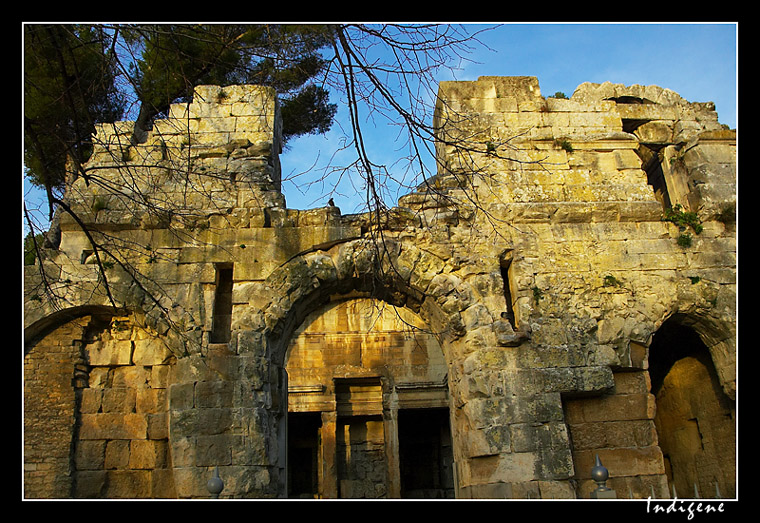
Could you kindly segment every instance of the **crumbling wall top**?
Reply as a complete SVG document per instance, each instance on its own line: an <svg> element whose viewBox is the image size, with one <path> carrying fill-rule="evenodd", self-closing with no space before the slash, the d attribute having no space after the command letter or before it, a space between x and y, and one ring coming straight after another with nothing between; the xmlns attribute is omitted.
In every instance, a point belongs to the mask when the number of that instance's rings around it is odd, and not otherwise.
<svg viewBox="0 0 760 523"><path fill-rule="evenodd" d="M66 193L67 201L83 222L101 227L130 227L164 224L170 216L206 220L208 216L236 208L284 206L284 198L280 192L281 180L280 163L282 122L276 92L273 88L253 85L214 86L202 85L195 88L193 96L188 102L172 104L165 117L157 118L144 140L133 139L135 122L127 121L98 124L93 141L93 153L84 167L85 174L69 184ZM62 215L60 228L79 228L70 216ZM145 206L133 206L132 201L144 202ZM97 177L98 183L89 183ZM102 190L109 186L116 189Z"/></svg>
<svg viewBox="0 0 760 523"><path fill-rule="evenodd" d="M680 105L689 103L674 91L654 85L645 86L636 84L629 86L623 84L610 82L598 83L585 82L578 86L572 96L572 100L591 102L601 100L626 100L631 101L638 100L638 103L647 103L665 105Z"/></svg>
<svg viewBox="0 0 760 523"><path fill-rule="evenodd" d="M538 78L530 76L481 76L475 81L442 81L439 85L439 99L478 99L511 98L523 101L532 100L541 97Z"/></svg>
<svg viewBox="0 0 760 523"><path fill-rule="evenodd" d="M134 122L128 121L97 124L94 140L94 151L89 165L111 164L116 160L123 162L142 160L159 150L164 157L176 152L178 157L187 158L188 147L192 148L192 156L206 158L214 156L214 149L253 146L270 154L279 154L281 150L281 120L276 93L273 88L251 85L236 85L224 87L208 85L196 86L191 102L172 104L166 117L156 120L143 143L134 145L130 138L134 128ZM220 150L218 154L230 154Z"/></svg>

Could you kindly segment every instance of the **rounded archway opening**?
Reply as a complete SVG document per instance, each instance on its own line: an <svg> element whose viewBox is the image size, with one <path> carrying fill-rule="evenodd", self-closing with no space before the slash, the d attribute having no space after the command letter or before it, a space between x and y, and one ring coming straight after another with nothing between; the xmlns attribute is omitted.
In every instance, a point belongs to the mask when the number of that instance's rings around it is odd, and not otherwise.
<svg viewBox="0 0 760 523"><path fill-rule="evenodd" d="M374 298L355 297L328 303L314 310L295 331L288 346L285 366L288 378L288 497L301 498L453 498L452 452L448 405L447 363L437 338L415 312Z"/></svg>
<svg viewBox="0 0 760 523"><path fill-rule="evenodd" d="M649 351L649 369L652 393L656 399L655 424L671 491L681 498L698 496L707 498L735 496L736 444L735 403L723 391L708 348L694 329L686 325L675 316L663 323L654 336Z"/></svg>
<svg viewBox="0 0 760 523"><path fill-rule="evenodd" d="M169 374L176 359L158 333L147 327L136 313L94 306L72 308L47 317L30 328L24 363L24 495L28 498L176 498L167 423Z"/></svg>

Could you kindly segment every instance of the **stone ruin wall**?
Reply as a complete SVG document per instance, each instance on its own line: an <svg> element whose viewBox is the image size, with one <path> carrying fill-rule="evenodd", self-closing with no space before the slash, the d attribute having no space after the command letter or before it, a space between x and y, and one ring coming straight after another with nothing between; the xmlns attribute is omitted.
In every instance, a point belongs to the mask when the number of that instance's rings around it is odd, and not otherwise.
<svg viewBox="0 0 760 523"><path fill-rule="evenodd" d="M88 171L124 186L121 195L107 194L80 177L68 190L69 203L87 225L121 241L121 253L147 277L137 286L119 263L107 263L106 276L120 311L113 313L88 240L78 224L62 215L62 245L45 264L46 274L70 305L59 311L37 293L37 267L25 268L25 496L30 497L207 497L206 481L218 466L229 498L283 496L288 346L305 318L336 298L378 298L413 311L437 336L447 366L448 398L458 498L587 498L595 486L589 475L597 454L611 472L610 485L622 495L668 497L668 474L655 425L655 399L650 390L649 349L654 333L671 317L694 328L708 348L722 395L736 400L736 235L731 216L736 204L735 132L723 129L711 104L690 103L662 87L582 84L570 99L542 97L535 77L483 77L473 82L442 82L435 118L441 129L436 153L447 169L401 200L384 229L397 277L373 282L368 222L363 215L342 215L339 208L288 209L279 188L279 119L272 91L250 86L197 88L192 104L173 106L168 119L157 122L146 144L128 148L128 127L102 125ZM225 337L215 338L215 304L222 269L233 268ZM704 228L699 234L662 219L667 204L698 212ZM724 463L703 465L704 477L721 478L722 493L733 495L732 455ZM693 239L687 248L677 241L685 232ZM163 201L174 202L172 214L161 211ZM157 204L135 208L131 199Z"/></svg>

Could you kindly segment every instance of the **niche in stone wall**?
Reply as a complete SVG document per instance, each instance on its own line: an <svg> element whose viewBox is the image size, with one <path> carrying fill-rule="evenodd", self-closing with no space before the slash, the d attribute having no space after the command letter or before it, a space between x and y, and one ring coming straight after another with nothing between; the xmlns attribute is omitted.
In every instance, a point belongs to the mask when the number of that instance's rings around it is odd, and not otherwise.
<svg viewBox="0 0 760 523"><path fill-rule="evenodd" d="M508 250L500 256L500 271L503 283L503 291L506 303L506 311L502 313L503 319L508 320L513 329L517 327L517 320L515 312L515 305L514 298L516 294L514 291L514 281L512 268L513 262L513 250Z"/></svg>
<svg viewBox="0 0 760 523"><path fill-rule="evenodd" d="M658 201L662 204L664 211L679 205L687 211L694 207L691 200L695 199L688 185L688 173L680 160L681 154L679 146L671 144L641 143L636 151L642 161L642 168L647 176L647 182L652 188Z"/></svg>
<svg viewBox="0 0 760 523"><path fill-rule="evenodd" d="M655 105L653 101L643 98L632 96L622 96L609 99L619 104L622 117L622 131L635 135L639 141L639 146L636 151L642 162L642 168L645 172L647 177L647 183L651 186L658 201L663 205L663 209L668 209L678 204L687 209L689 208L687 197L689 191L685 173L675 168L678 155L678 146L673 144L673 131L671 123L663 120L652 120L646 108L637 109L636 106Z"/></svg>
<svg viewBox="0 0 760 523"><path fill-rule="evenodd" d="M212 329L209 339L210 343L229 343L231 332L232 302L233 274L233 265L230 263L223 263L216 266L216 289L214 303Z"/></svg>
<svg viewBox="0 0 760 523"><path fill-rule="evenodd" d="M667 182L665 176L661 155L661 147L641 144L636 152L642 160L642 167L647 176L647 182L652 188L658 201L662 204L664 209L672 208L672 204Z"/></svg>

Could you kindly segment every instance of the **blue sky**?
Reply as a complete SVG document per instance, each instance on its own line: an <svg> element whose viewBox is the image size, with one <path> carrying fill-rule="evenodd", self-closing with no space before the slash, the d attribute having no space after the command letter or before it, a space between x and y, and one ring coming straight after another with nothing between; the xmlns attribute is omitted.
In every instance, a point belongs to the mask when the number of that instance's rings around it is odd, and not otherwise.
<svg viewBox="0 0 760 523"><path fill-rule="evenodd" d="M692 102L715 102L720 122L735 128L737 123L737 25L724 23L608 24L526 24L502 24L478 35L485 46L467 57L472 60L454 75L444 69L439 80L475 80L480 76L536 76L544 97L560 91L570 96L582 82L657 85L671 89ZM326 136L304 138L293 142L281 158L284 179L316 163L323 164L339 146L339 132L337 128ZM294 184L285 182L282 187L289 207L301 209L324 205L332 185L312 185L304 195ZM344 180L334 196L343 213L356 212L361 204L363 195L360 187ZM393 133L378 128L378 134L367 139L373 150L389 163L393 162ZM484 27L478 24L466 24L472 32ZM338 119L345 118L345 111L339 110ZM299 183L306 177L297 177Z"/></svg>
<svg viewBox="0 0 760 523"><path fill-rule="evenodd" d="M691 102L714 102L721 122L735 128L737 124L737 26L733 24L677 24L505 24L495 27L489 22L491 29L478 35L484 46L467 57L471 60L454 75L443 69L439 80L475 80L480 76L537 76L544 97L560 91L570 96L578 85L584 82L656 85L669 88ZM281 157L283 178L288 178L313 166L322 166L340 148L341 138L340 122L346 122L346 110L339 108L338 122L326 136L307 137L295 140ZM301 185L284 182L283 189L289 208L304 209L325 205L335 177L324 184L313 184L305 192L303 182L322 175L319 170L315 175L295 177ZM392 165L395 157L394 130L381 126L366 138L373 153L379 161ZM359 211L364 200L361 186L344 178L333 196L344 214ZM402 190L385 202L395 206L397 196L407 192ZM471 32L486 27L478 24L465 24Z"/></svg>
<svg viewBox="0 0 760 523"><path fill-rule="evenodd" d="M503 26L482 36L496 52L483 55L483 64L466 70L467 75L525 75L538 77L544 96L560 90L570 96L580 83L610 81L614 83L656 85L674 90L689 101L715 101L722 122L734 127L736 120L736 83L737 61L736 25L726 24L524 24Z"/></svg>

